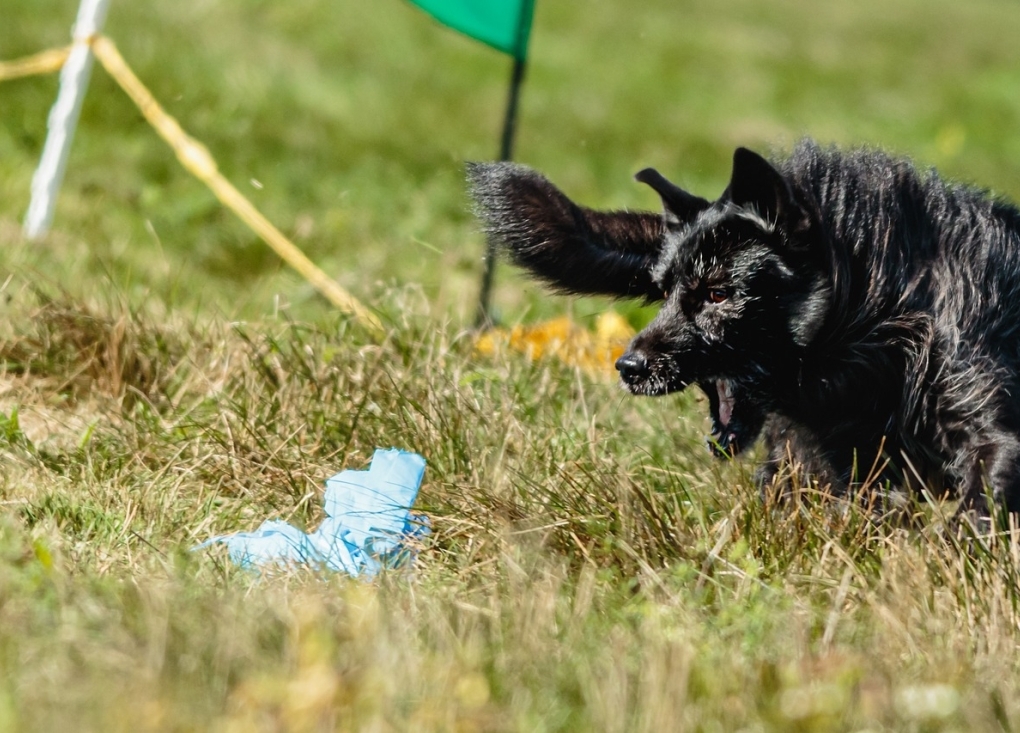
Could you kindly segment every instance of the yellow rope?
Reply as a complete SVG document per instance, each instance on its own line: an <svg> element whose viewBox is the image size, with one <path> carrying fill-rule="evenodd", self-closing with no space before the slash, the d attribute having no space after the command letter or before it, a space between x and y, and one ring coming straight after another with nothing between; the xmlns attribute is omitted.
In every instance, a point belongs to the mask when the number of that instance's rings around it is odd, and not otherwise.
<svg viewBox="0 0 1020 733"><path fill-rule="evenodd" d="M57 49L51 49L12 61L0 61L0 82L29 76L57 72L62 67L70 52L71 46Z"/></svg>
<svg viewBox="0 0 1020 733"><path fill-rule="evenodd" d="M250 227L285 261L321 292L329 301L344 312L352 315L377 335L383 333L383 327L377 316L311 261L255 208L218 170L215 160L203 145L186 134L176 120L166 113L148 90L131 70L110 39L100 36L92 39L92 50L103 66L134 102L148 121L173 149L182 165L190 172L209 186L220 201L229 208Z"/></svg>

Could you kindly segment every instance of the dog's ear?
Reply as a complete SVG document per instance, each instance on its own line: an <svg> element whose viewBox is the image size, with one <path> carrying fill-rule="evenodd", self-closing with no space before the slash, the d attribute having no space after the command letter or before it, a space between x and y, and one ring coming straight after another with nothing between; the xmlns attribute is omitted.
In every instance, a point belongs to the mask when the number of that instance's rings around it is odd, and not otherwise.
<svg viewBox="0 0 1020 733"><path fill-rule="evenodd" d="M467 176L476 211L488 236L509 253L514 262L560 291L583 294L602 294L660 300L663 296L650 274L662 245L663 224L661 215L648 212L601 212L578 206L540 174L522 165L503 162L499 163L467 163Z"/></svg>
<svg viewBox="0 0 1020 733"><path fill-rule="evenodd" d="M665 222L667 226L675 226L691 220L701 211L709 207L710 202L685 191L671 182L663 176L654 168L647 168L640 171L634 176L636 180L650 186L660 195L663 203Z"/></svg>
<svg viewBox="0 0 1020 733"><path fill-rule="evenodd" d="M773 222L781 222L792 231L800 231L808 226L807 214L797 201L788 182L781 173L760 155L746 148L740 147L734 152L733 165L730 183L723 196L739 206L755 208L762 217Z"/></svg>

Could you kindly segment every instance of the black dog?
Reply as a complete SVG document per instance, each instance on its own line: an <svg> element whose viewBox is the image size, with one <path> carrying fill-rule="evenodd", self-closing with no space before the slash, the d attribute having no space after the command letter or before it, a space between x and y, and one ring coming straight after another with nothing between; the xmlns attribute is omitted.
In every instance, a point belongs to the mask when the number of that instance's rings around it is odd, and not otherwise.
<svg viewBox="0 0 1020 733"><path fill-rule="evenodd" d="M486 232L506 248L515 262L561 291L643 298L664 303L658 315L633 341L616 366L626 387L634 394L663 395L698 383L710 398L716 451L733 455L753 443L764 429L768 457L758 476L769 483L788 456L841 492L856 485L873 466L885 466L880 477L898 486L963 498L962 508L987 515L986 489L1001 509L1020 512L1020 211L977 190L953 184L877 151L839 152L807 141L774 165L747 149L736 149L730 184L713 203L678 188L650 168L635 176L660 194L665 213L599 212L576 205L538 173L517 164L471 164L467 172Z"/></svg>

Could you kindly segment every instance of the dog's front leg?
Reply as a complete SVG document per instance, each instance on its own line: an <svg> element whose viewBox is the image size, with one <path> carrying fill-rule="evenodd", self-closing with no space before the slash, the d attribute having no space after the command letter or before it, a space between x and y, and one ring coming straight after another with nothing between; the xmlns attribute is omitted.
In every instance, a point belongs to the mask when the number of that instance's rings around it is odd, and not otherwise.
<svg viewBox="0 0 1020 733"><path fill-rule="evenodd" d="M971 444L963 455L967 467L962 486L960 512L975 515L980 520L989 520L993 513L999 513L1005 526L1008 514L1020 514L1020 436L1006 431L996 431L995 433Z"/></svg>
<svg viewBox="0 0 1020 733"><path fill-rule="evenodd" d="M830 460L829 455L812 432L800 426L796 422L778 414L773 414L767 417L763 431L765 458L756 471L755 478L763 500L773 497L786 500L803 488L820 489L834 496L844 496L848 489L846 482L841 478Z"/></svg>
<svg viewBox="0 0 1020 733"><path fill-rule="evenodd" d="M788 498L793 491L791 471L783 469L792 463L791 453L793 432L791 422L779 416L772 416L765 424L763 435L765 458L758 466L755 473L755 479L762 501L768 501L769 497Z"/></svg>

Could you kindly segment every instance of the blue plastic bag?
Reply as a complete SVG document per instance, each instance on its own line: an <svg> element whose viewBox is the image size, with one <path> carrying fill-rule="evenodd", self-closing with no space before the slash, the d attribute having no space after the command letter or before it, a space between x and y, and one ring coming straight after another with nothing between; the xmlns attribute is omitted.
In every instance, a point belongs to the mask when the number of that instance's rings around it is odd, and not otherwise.
<svg viewBox="0 0 1020 733"><path fill-rule="evenodd" d="M267 519L256 531L215 537L203 542L197 549L216 543L225 544L232 560L239 565L247 568L278 564L307 564L345 572L353 576L373 576L383 567L394 567L406 561L412 554L405 541L409 538L421 538L429 533L427 517L410 513L427 464L420 455L396 449L376 449L368 471L346 470L326 480L325 505L326 518L316 530L308 534L283 521Z"/></svg>

